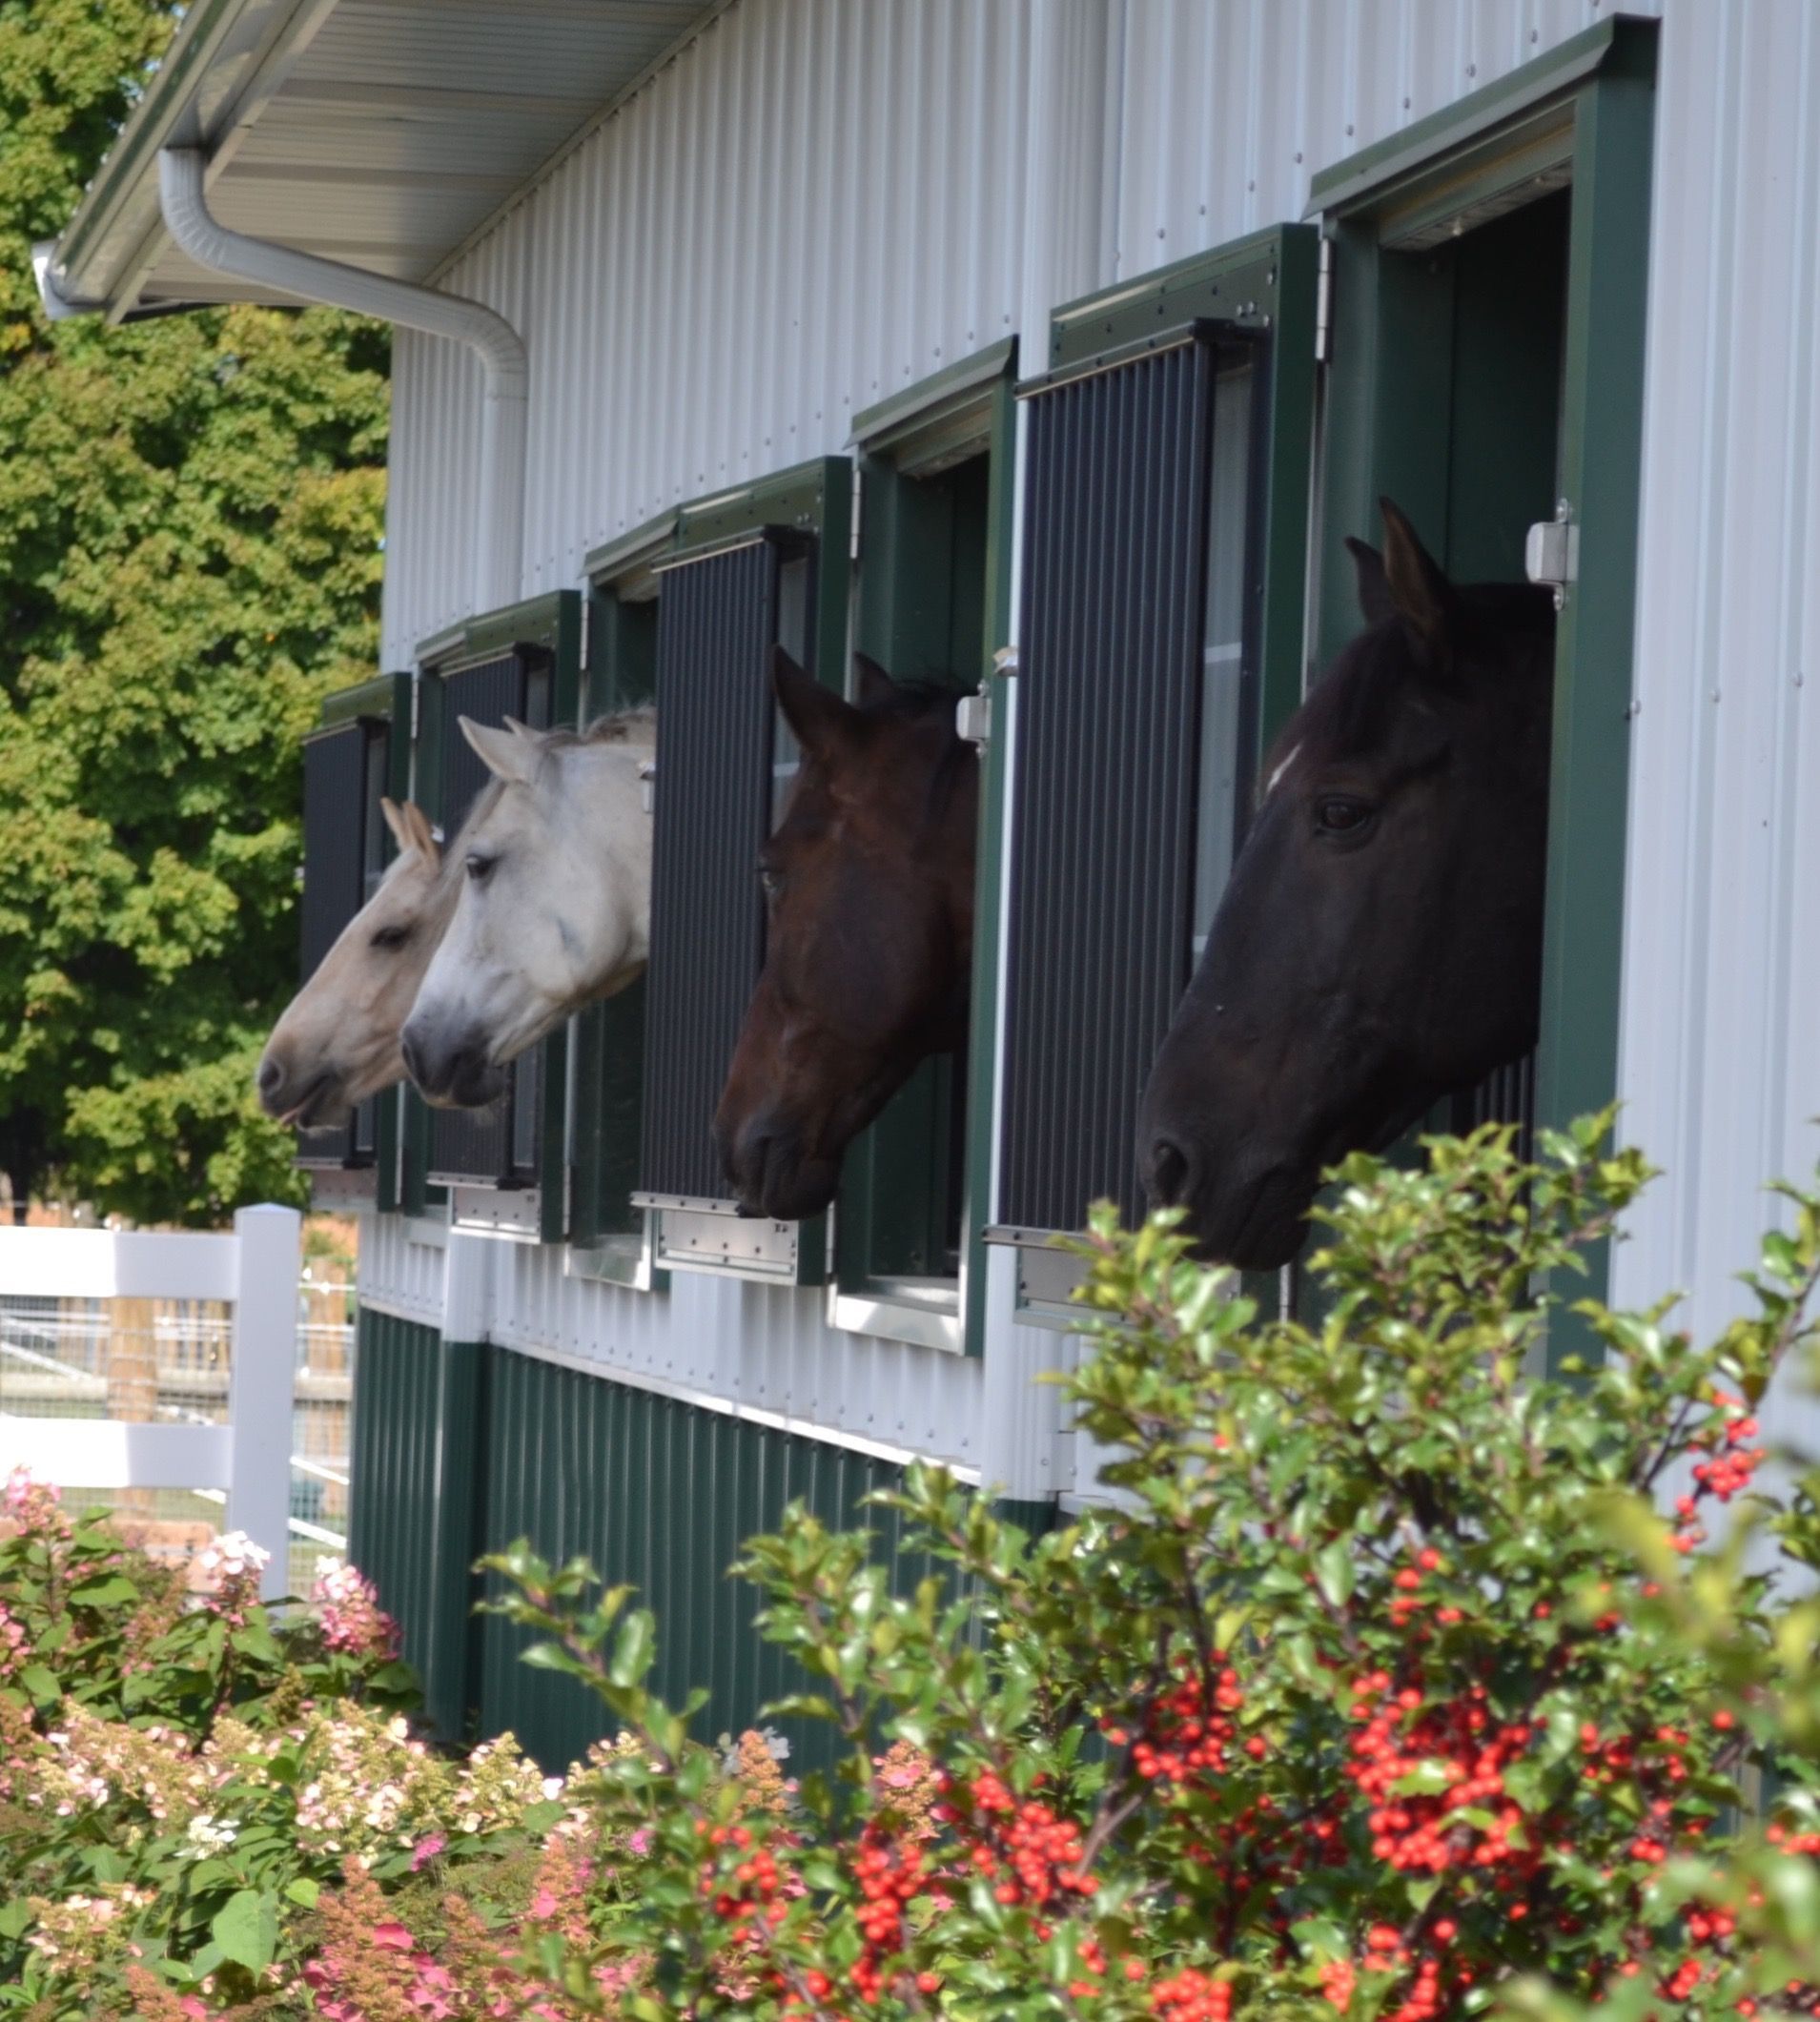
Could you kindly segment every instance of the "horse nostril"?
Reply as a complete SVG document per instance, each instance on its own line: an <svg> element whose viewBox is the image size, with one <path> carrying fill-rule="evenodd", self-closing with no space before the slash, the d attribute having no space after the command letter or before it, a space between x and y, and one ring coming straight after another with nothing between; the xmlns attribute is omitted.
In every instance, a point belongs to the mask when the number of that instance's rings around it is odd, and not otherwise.
<svg viewBox="0 0 1820 2022"><path fill-rule="evenodd" d="M260 1062L257 1072L256 1080L258 1093L267 1098L276 1093L285 1078L283 1067L275 1058L267 1057Z"/></svg>
<svg viewBox="0 0 1820 2022"><path fill-rule="evenodd" d="M407 1073L411 1079L420 1085L422 1080L422 1055L417 1038L407 1027L400 1037L400 1052Z"/></svg>
<svg viewBox="0 0 1820 2022"><path fill-rule="evenodd" d="M1189 1153L1172 1139L1159 1135L1152 1142L1149 1176L1149 1191L1154 1203L1160 1206L1179 1205L1189 1195L1194 1173L1194 1163Z"/></svg>

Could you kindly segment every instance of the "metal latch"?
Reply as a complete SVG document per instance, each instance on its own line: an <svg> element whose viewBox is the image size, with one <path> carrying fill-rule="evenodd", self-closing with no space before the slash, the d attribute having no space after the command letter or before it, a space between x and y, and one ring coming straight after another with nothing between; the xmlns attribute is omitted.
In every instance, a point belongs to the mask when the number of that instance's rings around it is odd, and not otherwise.
<svg viewBox="0 0 1820 2022"><path fill-rule="evenodd" d="M1579 527L1572 518L1568 500L1559 500L1553 521L1532 523L1527 532L1525 543L1525 572L1531 583L1553 586L1556 610L1564 604L1566 587L1577 581Z"/></svg>
<svg viewBox="0 0 1820 2022"><path fill-rule="evenodd" d="M989 739L991 719L991 697L984 690L962 696L956 704L955 723L956 734L962 740L983 746Z"/></svg>
<svg viewBox="0 0 1820 2022"><path fill-rule="evenodd" d="M641 796L644 811L650 814L654 808L654 786L657 767L654 760L640 763L638 772L641 787Z"/></svg>
<svg viewBox="0 0 1820 2022"><path fill-rule="evenodd" d="M992 665L994 673L1002 677L1011 677L1015 675L1018 669L1018 647L1012 643L996 649L992 657Z"/></svg>

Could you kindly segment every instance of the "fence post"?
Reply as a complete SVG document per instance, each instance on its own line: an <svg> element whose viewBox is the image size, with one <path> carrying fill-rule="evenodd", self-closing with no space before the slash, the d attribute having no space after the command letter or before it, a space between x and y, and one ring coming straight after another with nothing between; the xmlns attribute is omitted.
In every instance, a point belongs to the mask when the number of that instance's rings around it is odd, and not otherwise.
<svg viewBox="0 0 1820 2022"><path fill-rule="evenodd" d="M235 1212L237 1285L235 1297L229 1410L232 1440L226 1519L229 1530L241 1530L271 1553L260 1586L268 1601L289 1592L289 1523L301 1217L295 1209L266 1203Z"/></svg>

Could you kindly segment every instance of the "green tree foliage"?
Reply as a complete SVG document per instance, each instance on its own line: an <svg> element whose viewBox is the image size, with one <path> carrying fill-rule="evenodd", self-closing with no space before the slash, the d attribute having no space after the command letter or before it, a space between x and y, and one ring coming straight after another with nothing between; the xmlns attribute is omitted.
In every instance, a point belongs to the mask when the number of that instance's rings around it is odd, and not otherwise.
<svg viewBox="0 0 1820 2022"><path fill-rule="evenodd" d="M257 1114L249 1076L265 1031L295 982L301 739L325 693L370 674L375 661L388 408L385 333L330 311L212 310L109 330L95 317L48 324L37 308L29 248L65 226L173 26L173 9L150 0L0 0L0 1158L18 1195L47 1182L140 1220L215 1221L247 1199L295 1196L288 1137Z"/></svg>

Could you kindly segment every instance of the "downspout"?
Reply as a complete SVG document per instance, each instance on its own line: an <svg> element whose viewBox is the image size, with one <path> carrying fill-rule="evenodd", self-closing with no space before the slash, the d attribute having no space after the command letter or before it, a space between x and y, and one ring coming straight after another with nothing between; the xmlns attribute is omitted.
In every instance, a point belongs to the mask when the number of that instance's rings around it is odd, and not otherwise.
<svg viewBox="0 0 1820 2022"><path fill-rule="evenodd" d="M206 155L198 149L164 149L158 157L162 216L174 242L193 260L210 271L252 281L309 302L334 306L467 344L480 356L485 376L481 439L479 502L473 557L473 612L496 609L518 601L521 592L527 432L528 357L521 337L499 314L477 302L247 236L220 225L208 211L204 184Z"/></svg>

